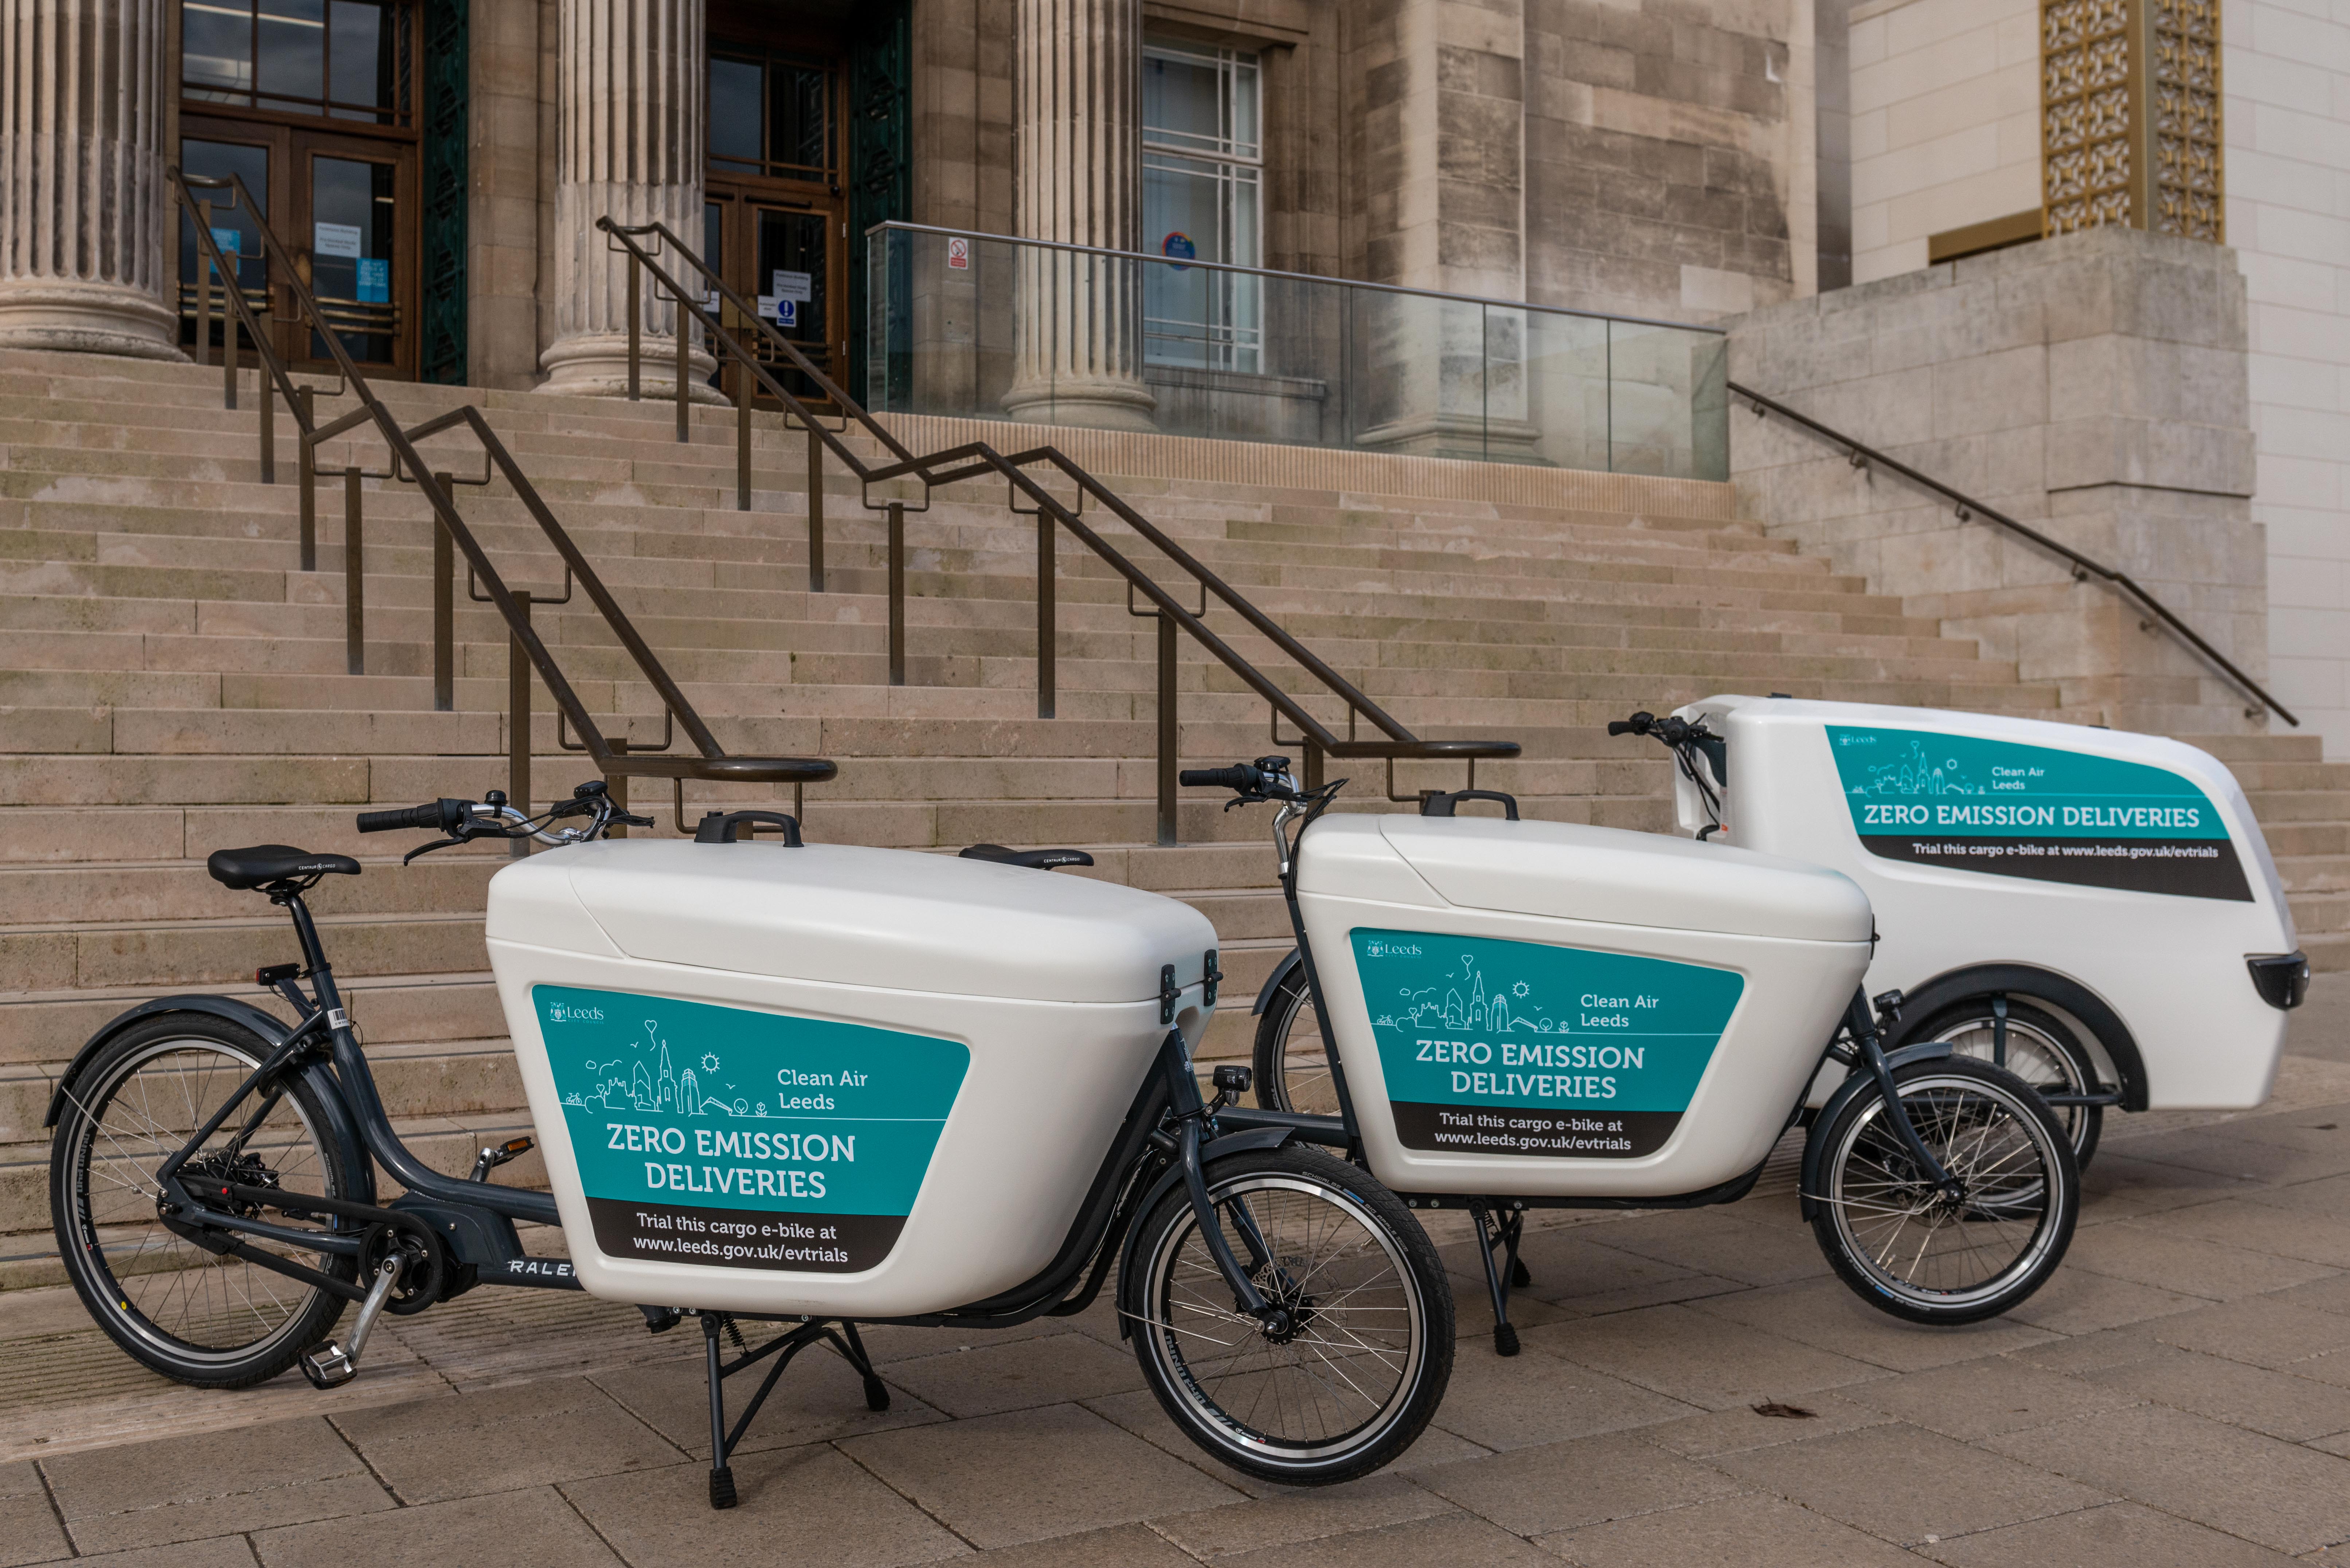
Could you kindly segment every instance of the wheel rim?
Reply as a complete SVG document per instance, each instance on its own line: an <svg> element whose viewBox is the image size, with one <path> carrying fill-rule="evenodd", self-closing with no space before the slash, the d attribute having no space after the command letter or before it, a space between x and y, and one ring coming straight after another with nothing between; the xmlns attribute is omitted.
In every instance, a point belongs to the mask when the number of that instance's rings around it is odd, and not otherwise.
<svg viewBox="0 0 2350 1568"><path fill-rule="evenodd" d="M1930 1075L1909 1078L1899 1085L1903 1104L1926 1147L1967 1190L1964 1198L1951 1200L1925 1183L1897 1129L1888 1125L1884 1098L1875 1096L1847 1124L1832 1152L1828 1201L1847 1254L1878 1288L1898 1298L1943 1309L1960 1309L1991 1299L2037 1267L2060 1238L2054 1216L2064 1199L2063 1177L2043 1124L2008 1091L1967 1075Z"/></svg>
<svg viewBox="0 0 2350 1568"><path fill-rule="evenodd" d="M2088 1085L2083 1082L2074 1056L2043 1028L2012 1016L2005 1021L2006 1044L2004 1063L1996 1058L1996 1020L1989 1014L1956 1023L1936 1034L1935 1043L1950 1044L1956 1053L2005 1069L2042 1094L2080 1094L2088 1092ZM2077 1151L2090 1120L2090 1106L2051 1105L2048 1108Z"/></svg>
<svg viewBox="0 0 2350 1568"><path fill-rule="evenodd" d="M1274 1108L1302 1114L1334 1116L1339 1114L1338 1099L1320 1028L1318 1013L1310 998L1299 992L1291 1005L1281 1042L1279 1088L1283 1101Z"/></svg>
<svg viewBox="0 0 2350 1568"><path fill-rule="evenodd" d="M1303 1321L1293 1334L1275 1337L1233 1307L1232 1296L1188 1211L1162 1233L1151 1262L1148 1343L1170 1388L1203 1431L1259 1460L1303 1466L1366 1447L1399 1418L1418 1386L1426 1356L1425 1305L1397 1241L1358 1200L1344 1190L1294 1176L1260 1173L1219 1185L1211 1193L1226 1234L1245 1268L1250 1256L1232 1212L1244 1204L1273 1257L1252 1281L1270 1300L1290 1307Z"/></svg>
<svg viewBox="0 0 2350 1568"><path fill-rule="evenodd" d="M209 1364L238 1362L272 1348L298 1329L317 1290L237 1259L216 1257L163 1227L157 1216L153 1173L249 1075L259 1060L218 1040L166 1037L149 1043L120 1062L111 1076L79 1101L78 1136L68 1163L69 1211L79 1228L78 1261L95 1292L115 1308L115 1320L130 1333L171 1356ZM336 1192L319 1140L302 1107L290 1096L281 1097L242 1147L287 1189L332 1195ZM208 1140L203 1154L224 1148L243 1118L236 1118ZM257 1241L252 1244L315 1263L315 1257Z"/></svg>

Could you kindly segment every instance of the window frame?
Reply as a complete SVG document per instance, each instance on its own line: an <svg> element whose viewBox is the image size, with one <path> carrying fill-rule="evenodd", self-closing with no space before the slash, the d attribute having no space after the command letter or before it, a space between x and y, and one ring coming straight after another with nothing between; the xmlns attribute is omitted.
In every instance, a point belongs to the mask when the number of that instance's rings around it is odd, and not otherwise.
<svg viewBox="0 0 2350 1568"><path fill-rule="evenodd" d="M1266 72L1263 51L1146 32L1140 51L1145 64L1155 57L1213 70L1216 83L1216 130L1212 136L1151 126L1145 108L1140 132L1139 171L1146 192L1152 172L1197 180L1202 164L1212 171L1219 206L1218 254L1200 255L1199 260L1247 267L1263 267L1264 255L1265 124ZM1204 332L1206 369L1254 372L1262 358L1262 323L1240 324L1240 318L1257 316L1257 279L1242 275L1210 273L1216 284L1208 310L1213 320L1167 324L1199 327ZM1253 76L1253 125L1245 140L1237 123L1238 76L1244 71ZM1145 361L1171 367L1198 366L1196 359L1152 351L1154 334L1146 312ZM1236 241L1244 226L1251 240L1253 254L1236 254Z"/></svg>

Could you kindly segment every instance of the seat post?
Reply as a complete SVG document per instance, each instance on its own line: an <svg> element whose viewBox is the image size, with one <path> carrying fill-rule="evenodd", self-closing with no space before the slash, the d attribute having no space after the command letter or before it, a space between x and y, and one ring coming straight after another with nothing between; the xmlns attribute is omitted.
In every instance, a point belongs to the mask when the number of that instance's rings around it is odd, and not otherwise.
<svg viewBox="0 0 2350 1568"><path fill-rule="evenodd" d="M318 1007L330 1012L340 1009L342 1005L314 920L298 888L272 896L274 901L287 909L295 927L306 970L310 974Z"/></svg>

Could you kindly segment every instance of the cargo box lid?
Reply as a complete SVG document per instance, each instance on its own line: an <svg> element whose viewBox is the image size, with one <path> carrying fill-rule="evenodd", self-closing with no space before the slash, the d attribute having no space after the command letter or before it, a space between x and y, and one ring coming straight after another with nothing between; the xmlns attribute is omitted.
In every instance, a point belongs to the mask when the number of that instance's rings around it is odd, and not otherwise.
<svg viewBox="0 0 2350 1568"><path fill-rule="evenodd" d="M1175 964L1178 985L1196 985L1217 936L1206 917L1175 899L1102 881L948 856L825 844L788 849L775 840L710 846L678 840L624 840L543 852L501 870L490 883L486 930L492 940L600 953L598 931L625 956L710 969L909 991L1070 1002L1126 1002L1159 996L1163 965Z"/></svg>
<svg viewBox="0 0 2350 1568"><path fill-rule="evenodd" d="M1309 832L1301 860L1301 888L1344 897L1347 887L1327 885L1315 875L1315 843L1325 836L1349 836L1345 846L1325 838L1336 880L1345 880L1344 864L1372 849L1362 836L1376 835L1444 900L1458 907L1528 913L1615 924L1813 940L1866 941L1872 934L1871 907L1860 887L1835 870L1714 844L1583 825L1463 817L1434 818L1399 815L1325 818Z"/></svg>

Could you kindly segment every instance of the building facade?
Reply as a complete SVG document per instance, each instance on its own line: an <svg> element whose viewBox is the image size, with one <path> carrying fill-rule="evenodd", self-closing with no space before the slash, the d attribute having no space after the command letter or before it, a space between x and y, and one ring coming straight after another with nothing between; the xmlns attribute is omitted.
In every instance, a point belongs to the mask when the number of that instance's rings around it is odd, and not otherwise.
<svg viewBox="0 0 2350 1568"><path fill-rule="evenodd" d="M195 221L172 208L164 170L243 181L362 361L392 377L597 393L625 384L629 275L595 223L660 223L847 387L882 387L873 227L889 221L1159 258L1128 300L1081 251L1024 253L988 407L1035 422L1161 431L1221 400L1274 410L1223 428L1245 439L1297 439L1332 388L1284 364L1273 288L1214 264L1627 317L1728 325L1782 353L1813 302L1855 291L1888 335L1907 330L1886 289L2076 228L2117 225L2227 248L2247 298L2241 324L2182 328L2197 373L2221 388L2193 409L2115 416L2196 427L2201 479L2115 470L2143 491L2249 508L2262 615L2229 601L2230 646L2350 753L2350 535L2344 534L2350 295L2350 26L2291 0L0 0L0 342L169 358L194 344ZM1354 421L1341 440L1401 452L1620 467L1625 398L1606 390L1607 449L1543 441L1573 394L1544 400L1531 366L1537 324L1485 306L1471 329L1431 318L1347 363L1358 378L1407 348L1429 367L1421 407ZM1981 483L2058 516L2071 491L2060 473L2001 469ZM268 286L245 214L213 221L253 291ZM2251 458L2241 483L2230 465L2234 377ZM1684 443L1651 472L1707 472L1703 442ZM734 390L696 349L696 396ZM1766 355L1782 389L1829 383ZM2145 276L2201 278L2190 260L2154 258ZM642 328L666 339L674 312L644 298ZM942 286L924 307L977 334ZM2192 60L2198 80L2166 87L2159 60ZM280 351L315 365L320 347L288 336ZM1656 379L1702 404L1684 367ZM645 370L657 391L675 358L660 348ZM1475 430L1459 406L1474 359ZM2059 423L2043 381L2031 419ZM1928 591L1884 567L1887 591Z"/></svg>

